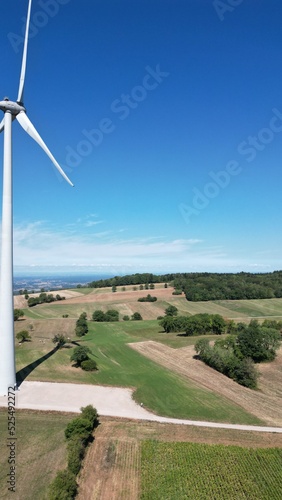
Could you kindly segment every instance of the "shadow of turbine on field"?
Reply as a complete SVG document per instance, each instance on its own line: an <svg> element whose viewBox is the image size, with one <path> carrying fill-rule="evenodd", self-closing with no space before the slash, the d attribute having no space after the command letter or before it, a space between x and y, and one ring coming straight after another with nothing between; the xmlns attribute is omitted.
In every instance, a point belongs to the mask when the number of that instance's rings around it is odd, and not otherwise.
<svg viewBox="0 0 282 500"><path fill-rule="evenodd" d="M30 373L34 370L41 364L57 352L60 348L59 346L55 346L50 352L31 363L17 372L16 375L17 386L19 387L24 380L28 377Z"/></svg>

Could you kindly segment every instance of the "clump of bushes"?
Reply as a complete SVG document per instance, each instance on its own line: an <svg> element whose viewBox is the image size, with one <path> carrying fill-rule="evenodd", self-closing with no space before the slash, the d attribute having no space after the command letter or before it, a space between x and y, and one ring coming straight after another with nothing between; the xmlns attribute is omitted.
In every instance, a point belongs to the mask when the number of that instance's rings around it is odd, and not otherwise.
<svg viewBox="0 0 282 500"><path fill-rule="evenodd" d="M119 321L119 313L117 310L111 309L112 310L108 310L105 314L102 310L95 310L92 316L92 320L98 322L110 322Z"/></svg>
<svg viewBox="0 0 282 500"><path fill-rule="evenodd" d="M28 300L28 306L31 307L35 306L38 304L46 303L50 303L56 301L60 301L65 299L65 297L63 297L58 294L56 294L55 298L53 294L48 294L45 292L41 292L39 296L37 297L30 297Z"/></svg>
<svg viewBox="0 0 282 500"><path fill-rule="evenodd" d="M89 354L93 354L89 347L85 346L77 346L74 350L70 358L70 360L75 362L76 367L80 367L85 370L88 371L93 371L98 369L95 361L89 357Z"/></svg>
<svg viewBox="0 0 282 500"><path fill-rule="evenodd" d="M81 363L81 368L86 371L94 371L98 369L97 367L97 363L92 359L87 359Z"/></svg>
<svg viewBox="0 0 282 500"><path fill-rule="evenodd" d="M131 317L131 320L135 321L138 320L143 320L143 319L140 313L139 312L135 312Z"/></svg>
<svg viewBox="0 0 282 500"><path fill-rule="evenodd" d="M142 297L137 300L140 302L153 302L157 301L157 297L153 296L152 296L149 294L148 293L146 297Z"/></svg>

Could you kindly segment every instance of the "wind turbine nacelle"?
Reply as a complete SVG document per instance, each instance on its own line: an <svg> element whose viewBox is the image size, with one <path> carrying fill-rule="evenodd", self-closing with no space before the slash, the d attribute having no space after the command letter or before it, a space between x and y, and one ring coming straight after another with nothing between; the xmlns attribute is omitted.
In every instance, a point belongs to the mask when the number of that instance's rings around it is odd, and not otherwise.
<svg viewBox="0 0 282 500"><path fill-rule="evenodd" d="M12 115L16 116L22 111L26 111L24 107L16 102L11 101L7 99L2 100L4 101L0 101L0 108L4 113L7 112L11 112Z"/></svg>

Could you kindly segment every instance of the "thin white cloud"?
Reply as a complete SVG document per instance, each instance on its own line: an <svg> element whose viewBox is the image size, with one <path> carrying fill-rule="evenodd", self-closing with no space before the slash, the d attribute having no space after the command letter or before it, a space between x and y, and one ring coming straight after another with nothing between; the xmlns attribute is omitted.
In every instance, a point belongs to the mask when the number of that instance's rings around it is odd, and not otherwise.
<svg viewBox="0 0 282 500"><path fill-rule="evenodd" d="M122 269L124 274L132 268L135 273L138 269L188 272L195 271L224 271L235 272L245 270L265 269L265 270L281 268L281 259L277 259L274 255L264 259L254 258L241 255L239 258L219 246L210 246L203 240L191 238L183 239L166 239L161 236L130 238L121 237L121 230L98 232L85 230L80 232L73 232L68 229L62 230L55 230L53 226L49 227L45 221L34 221L34 222L14 226L14 266L48 266L55 267L66 266L75 268L84 266L93 267Z"/></svg>

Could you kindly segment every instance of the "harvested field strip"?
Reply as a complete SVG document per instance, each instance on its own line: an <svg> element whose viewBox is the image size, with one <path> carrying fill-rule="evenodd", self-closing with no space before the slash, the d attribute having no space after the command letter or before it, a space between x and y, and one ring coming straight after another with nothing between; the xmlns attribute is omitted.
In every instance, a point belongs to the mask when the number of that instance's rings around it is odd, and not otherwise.
<svg viewBox="0 0 282 500"><path fill-rule="evenodd" d="M99 429L92 445L85 459L83 468L79 480L79 489L78 500L90 500L94 499L101 500L117 500L121 499L126 500L137 500L139 497L139 469L140 465L139 452L139 445L137 440L128 438L124 439L115 439L99 436ZM101 434L104 434L102 429Z"/></svg>
<svg viewBox="0 0 282 500"><path fill-rule="evenodd" d="M282 299L276 298L278 299L268 299L246 300L240 300L218 301L214 302L221 306L225 307L231 311L237 312L237 316L245 315L249 317L265 317L269 316L271 317L276 316L282 318Z"/></svg>
<svg viewBox="0 0 282 500"><path fill-rule="evenodd" d="M181 349L173 349L162 344L152 341L129 344L130 347L152 360L169 369L195 382L201 386L209 389L229 399L260 419L264 419L270 425L282 426L282 402L280 397L263 393L258 391L253 391L244 387L239 385L218 372L207 366L201 361L194 359L195 350L193 346L189 346ZM276 384L282 385L281 374L277 372Z"/></svg>
<svg viewBox="0 0 282 500"><path fill-rule="evenodd" d="M203 500L239 499L264 500L277 500L281 499L282 481L282 470L281 465L282 449L247 449L230 446L183 443L168 443L153 441L144 441L142 445L141 464L142 477L141 500L180 500L184 499Z"/></svg>

